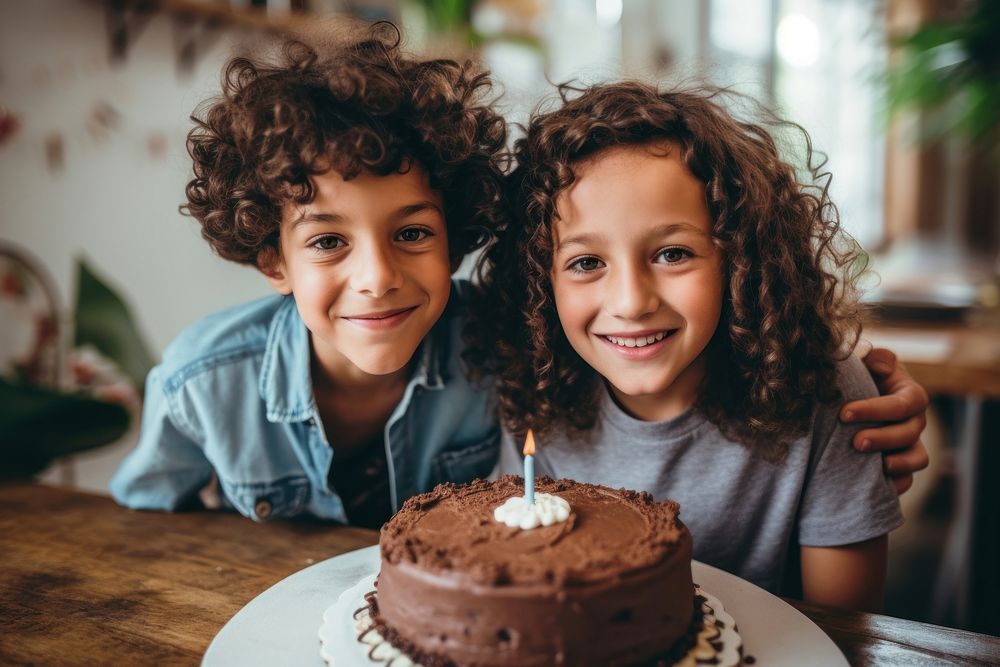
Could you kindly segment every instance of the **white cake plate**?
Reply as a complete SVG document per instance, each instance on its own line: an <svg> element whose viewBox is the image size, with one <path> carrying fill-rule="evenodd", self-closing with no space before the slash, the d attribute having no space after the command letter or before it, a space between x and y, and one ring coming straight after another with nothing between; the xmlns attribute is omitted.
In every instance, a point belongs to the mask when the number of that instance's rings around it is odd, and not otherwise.
<svg viewBox="0 0 1000 667"><path fill-rule="evenodd" d="M325 667L316 630L322 625L324 611L334 603L342 593L379 569L379 555L377 545L326 560L287 577L259 595L242 608L216 635L203 658L203 667L246 667L250 665L297 665L307 667ZM692 570L695 582L706 591L719 598L738 625L745 655L754 656L756 664L777 667L808 664L815 667L845 667L849 664L831 639L815 624L783 600L738 577L695 561Z"/></svg>

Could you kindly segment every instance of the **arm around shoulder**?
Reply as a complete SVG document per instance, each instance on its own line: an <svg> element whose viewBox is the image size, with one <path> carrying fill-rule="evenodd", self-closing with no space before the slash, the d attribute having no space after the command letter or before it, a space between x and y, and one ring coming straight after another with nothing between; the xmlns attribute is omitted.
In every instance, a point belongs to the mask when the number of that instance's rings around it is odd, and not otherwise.
<svg viewBox="0 0 1000 667"><path fill-rule="evenodd" d="M854 435L853 445L861 451L882 451L884 458L884 467L897 492L901 494L913 484L913 474L927 467L929 462L928 451L919 438L926 424L926 412L929 402L927 392L913 379L891 351L876 348L863 358L882 396L849 402L841 408L841 419L846 422L860 421L879 422L884 424L865 428Z"/></svg>

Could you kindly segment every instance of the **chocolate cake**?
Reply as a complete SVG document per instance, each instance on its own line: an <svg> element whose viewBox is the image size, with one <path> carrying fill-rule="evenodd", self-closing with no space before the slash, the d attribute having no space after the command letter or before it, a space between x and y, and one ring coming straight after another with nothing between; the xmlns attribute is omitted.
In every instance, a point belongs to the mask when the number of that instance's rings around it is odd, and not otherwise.
<svg viewBox="0 0 1000 667"><path fill-rule="evenodd" d="M372 610L376 628L388 641L426 667L457 666L629 665L649 663L670 655L690 632L695 598L691 570L692 539L688 530L678 519L679 506L673 502L655 502L649 494L542 477L535 483L538 493L555 495L570 503L568 520L524 531L497 521L493 510L524 491L522 478L506 475L495 482L479 480L467 486L441 485L430 492L410 499L382 530L380 544L382 563Z"/></svg>

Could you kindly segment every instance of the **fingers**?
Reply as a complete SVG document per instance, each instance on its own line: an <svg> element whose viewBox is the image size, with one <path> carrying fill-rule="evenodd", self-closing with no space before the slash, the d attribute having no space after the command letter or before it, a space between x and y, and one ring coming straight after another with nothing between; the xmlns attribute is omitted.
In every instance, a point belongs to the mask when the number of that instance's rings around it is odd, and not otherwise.
<svg viewBox="0 0 1000 667"><path fill-rule="evenodd" d="M897 422L918 416L925 420L924 413L928 404L926 392L918 385L910 381L893 393L882 396L850 402L842 407L840 413L841 420L848 423L853 422Z"/></svg>
<svg viewBox="0 0 1000 667"><path fill-rule="evenodd" d="M892 482L898 495L901 495L911 488L913 484L913 475L905 475L907 476L896 478L892 478Z"/></svg>
<svg viewBox="0 0 1000 667"><path fill-rule="evenodd" d="M858 338L856 345L854 349L854 353L859 359L863 360L870 354L873 349L872 343L862 335L862 336Z"/></svg>
<svg viewBox="0 0 1000 667"><path fill-rule="evenodd" d="M922 414L900 422L880 427L864 429L855 434L853 441L855 448L861 451L881 451L915 447L926 423L926 418Z"/></svg>
<svg viewBox="0 0 1000 667"><path fill-rule="evenodd" d="M868 370L874 374L883 376L887 376L897 367L897 356L891 351L884 348L874 348L864 356L863 360Z"/></svg>
<svg viewBox="0 0 1000 667"><path fill-rule="evenodd" d="M885 453L883 457L883 467L887 475L894 478L904 477L920 471L928 467L929 463L929 452L919 439L912 447L892 452Z"/></svg>

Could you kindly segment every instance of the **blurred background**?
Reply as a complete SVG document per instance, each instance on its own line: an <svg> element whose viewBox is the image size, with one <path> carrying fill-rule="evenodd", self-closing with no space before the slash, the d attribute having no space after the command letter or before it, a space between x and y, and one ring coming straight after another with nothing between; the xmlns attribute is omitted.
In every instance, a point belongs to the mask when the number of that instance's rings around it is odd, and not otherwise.
<svg viewBox="0 0 1000 667"><path fill-rule="evenodd" d="M6 0L0 11L0 471L104 493L113 469L136 440L142 375L183 327L209 312L270 292L256 271L212 256L194 223L177 212L191 170L184 144L194 107L218 92L221 65L231 56L270 48L286 37L337 28L346 19L395 21L412 53L479 58L495 73L506 118L517 124L554 91L552 83L575 79L585 83L627 77L660 82L707 81L745 91L806 128L834 174L831 191L845 227L868 251L876 275L865 298L872 306L865 337L896 352L933 397L925 440L933 461L902 499L908 523L892 535L887 614L1000 634L996 604L1000 555L995 476L1000 475L1000 253L1000 3L945 0L272 0L35 0L27 4Z"/></svg>

